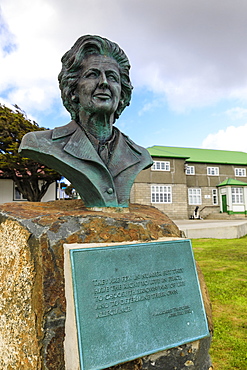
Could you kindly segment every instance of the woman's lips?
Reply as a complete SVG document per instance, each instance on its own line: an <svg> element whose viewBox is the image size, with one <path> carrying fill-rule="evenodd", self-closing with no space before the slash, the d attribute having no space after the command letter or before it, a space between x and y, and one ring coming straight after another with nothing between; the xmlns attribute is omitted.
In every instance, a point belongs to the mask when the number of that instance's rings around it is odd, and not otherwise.
<svg viewBox="0 0 247 370"><path fill-rule="evenodd" d="M104 100L112 98L111 97L111 95L107 93L98 93L94 94L94 97L101 99L105 99Z"/></svg>

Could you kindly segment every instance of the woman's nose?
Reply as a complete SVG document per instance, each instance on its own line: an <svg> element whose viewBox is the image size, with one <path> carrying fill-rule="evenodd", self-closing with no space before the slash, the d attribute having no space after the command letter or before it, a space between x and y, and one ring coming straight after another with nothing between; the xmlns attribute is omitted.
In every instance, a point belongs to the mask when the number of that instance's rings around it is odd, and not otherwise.
<svg viewBox="0 0 247 370"><path fill-rule="evenodd" d="M103 87L107 87L108 85L107 77L106 77L105 73L101 73L99 79L99 85Z"/></svg>

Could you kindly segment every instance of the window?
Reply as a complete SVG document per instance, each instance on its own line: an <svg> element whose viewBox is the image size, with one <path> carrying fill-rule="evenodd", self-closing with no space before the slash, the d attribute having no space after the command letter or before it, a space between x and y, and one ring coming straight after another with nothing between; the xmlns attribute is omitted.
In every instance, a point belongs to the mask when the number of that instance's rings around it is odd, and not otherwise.
<svg viewBox="0 0 247 370"><path fill-rule="evenodd" d="M235 204L242 204L243 202L243 188L233 188L232 186L231 190L232 198L232 203Z"/></svg>
<svg viewBox="0 0 247 370"><path fill-rule="evenodd" d="M151 168L152 170L163 171L170 171L170 162L162 161L154 161L154 162Z"/></svg>
<svg viewBox="0 0 247 370"><path fill-rule="evenodd" d="M24 200L28 200L26 199L25 199L21 193L19 191L15 183L14 186L14 199L15 201L22 200L20 201Z"/></svg>
<svg viewBox="0 0 247 370"><path fill-rule="evenodd" d="M244 168L235 168L235 176L238 177L236 176L242 177L246 177L246 169Z"/></svg>
<svg viewBox="0 0 247 370"><path fill-rule="evenodd" d="M201 189L199 188L189 188L188 190L189 204L192 205L200 205L201 203Z"/></svg>
<svg viewBox="0 0 247 370"><path fill-rule="evenodd" d="M194 166L188 166L187 164L186 169L186 175L194 175L195 174L195 170Z"/></svg>
<svg viewBox="0 0 247 370"><path fill-rule="evenodd" d="M207 167L207 175L215 176L219 175L219 168L217 167Z"/></svg>
<svg viewBox="0 0 247 370"><path fill-rule="evenodd" d="M218 203L218 198L217 189L212 189L212 201L213 205L217 205Z"/></svg>
<svg viewBox="0 0 247 370"><path fill-rule="evenodd" d="M151 202L154 203L172 203L172 187L168 185L152 185L151 188Z"/></svg>

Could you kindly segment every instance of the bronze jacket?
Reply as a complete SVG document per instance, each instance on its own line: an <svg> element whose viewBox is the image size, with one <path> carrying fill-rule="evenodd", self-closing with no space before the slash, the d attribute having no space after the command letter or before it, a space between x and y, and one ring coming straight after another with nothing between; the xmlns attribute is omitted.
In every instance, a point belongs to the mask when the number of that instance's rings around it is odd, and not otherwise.
<svg viewBox="0 0 247 370"><path fill-rule="evenodd" d="M55 170L68 179L79 193L84 202L87 207L128 207L129 201L130 191L137 174L142 170L152 165L152 160L147 150L137 145L133 142L116 128L113 129L118 131L117 139L107 167L98 154L85 132L75 121L71 121L69 124L52 130L31 132L25 135L22 140L19 150L21 155L42 163Z"/></svg>

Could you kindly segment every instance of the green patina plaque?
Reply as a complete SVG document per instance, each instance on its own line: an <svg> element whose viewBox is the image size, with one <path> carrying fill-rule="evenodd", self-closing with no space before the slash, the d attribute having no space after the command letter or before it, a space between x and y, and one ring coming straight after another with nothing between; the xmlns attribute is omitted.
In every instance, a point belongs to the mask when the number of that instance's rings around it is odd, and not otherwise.
<svg viewBox="0 0 247 370"><path fill-rule="evenodd" d="M196 271L190 240L169 241L75 249L70 250L79 350L81 370L103 369L116 364L132 360L139 357L203 338L209 335L207 323Z"/></svg>

